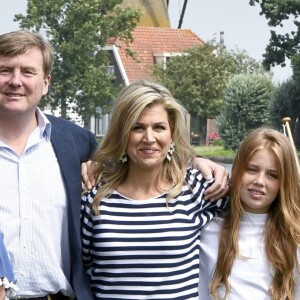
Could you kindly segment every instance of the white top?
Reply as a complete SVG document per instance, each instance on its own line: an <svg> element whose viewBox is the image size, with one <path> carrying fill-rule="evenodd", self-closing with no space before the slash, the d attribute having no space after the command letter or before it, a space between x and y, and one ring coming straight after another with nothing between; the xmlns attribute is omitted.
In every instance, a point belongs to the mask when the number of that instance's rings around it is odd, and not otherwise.
<svg viewBox="0 0 300 300"><path fill-rule="evenodd" d="M0 164L1 168L0 177L1 186L0 193L0 229L13 269L17 284L20 289L17 295L23 296L43 296L50 292L55 293L61 290L66 294L74 294L69 283L70 271L70 261L66 194L57 159L50 141L51 125L45 116L37 109L39 125L30 135L23 153L19 156L7 145L0 140ZM62 251L62 242L64 246Z"/></svg>
<svg viewBox="0 0 300 300"><path fill-rule="evenodd" d="M225 200L213 202L204 200L203 192L210 185L197 170L188 170L186 178L187 183L179 196L166 203L166 194L147 200L134 200L127 198L115 191L107 198L100 200L100 215L94 215L91 211L91 204L95 195L97 188L82 197L82 232L83 254L84 263L88 268L95 299L111 299L118 300L123 299L138 300L147 299L198 300L199 260L199 249L201 229L219 211L225 206Z"/></svg>
<svg viewBox="0 0 300 300"><path fill-rule="evenodd" d="M230 293L226 300L271 300L268 290L272 280L272 269L267 260L265 255L264 244L264 225L268 214L259 214L245 213L240 225L239 238L239 250L241 255L235 260L229 280L231 287ZM220 226L222 222L220 219L215 219L202 229L200 259L199 300L209 300L213 299L209 294L209 285L214 269L217 257L219 234ZM298 274L296 278L296 290L295 299L300 299L300 278ZM225 290L222 286L219 290L221 298L225 295ZM298 260L300 256L298 249Z"/></svg>

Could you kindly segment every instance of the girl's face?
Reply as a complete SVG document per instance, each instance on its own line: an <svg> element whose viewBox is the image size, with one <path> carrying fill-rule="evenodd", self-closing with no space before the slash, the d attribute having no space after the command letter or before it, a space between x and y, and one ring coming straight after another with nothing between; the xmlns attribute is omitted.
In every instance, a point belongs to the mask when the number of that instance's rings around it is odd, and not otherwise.
<svg viewBox="0 0 300 300"><path fill-rule="evenodd" d="M267 213L272 203L276 198L279 192L280 182L279 175L279 171L277 165L275 156L273 152L267 149L263 149L255 152L255 153L250 160L246 169L242 177L241 188L241 200L245 211L259 214L263 213Z"/></svg>
<svg viewBox="0 0 300 300"><path fill-rule="evenodd" d="M136 123L131 130L126 151L129 159L130 168L149 169L159 169L165 160L172 141L170 125L167 111L164 108L162 104L154 104L145 108L140 115Z"/></svg>

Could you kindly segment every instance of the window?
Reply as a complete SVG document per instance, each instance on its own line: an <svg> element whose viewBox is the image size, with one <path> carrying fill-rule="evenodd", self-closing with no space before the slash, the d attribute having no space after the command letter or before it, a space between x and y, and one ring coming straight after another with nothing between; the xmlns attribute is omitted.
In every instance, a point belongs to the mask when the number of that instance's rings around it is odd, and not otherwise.
<svg viewBox="0 0 300 300"><path fill-rule="evenodd" d="M167 63L172 57L176 56L180 56L183 54L181 53L176 53L178 52L171 53L163 52L161 53L153 53L155 60L156 63L159 64L164 64L164 68L165 68Z"/></svg>
<svg viewBox="0 0 300 300"><path fill-rule="evenodd" d="M115 73L115 67L113 66L107 66L106 69L107 74L112 75L116 74Z"/></svg>

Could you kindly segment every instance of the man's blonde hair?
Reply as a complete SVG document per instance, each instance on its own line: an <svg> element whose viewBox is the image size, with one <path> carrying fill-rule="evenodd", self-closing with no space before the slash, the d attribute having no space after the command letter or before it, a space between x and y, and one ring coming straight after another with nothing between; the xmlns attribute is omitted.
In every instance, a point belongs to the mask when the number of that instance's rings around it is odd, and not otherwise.
<svg viewBox="0 0 300 300"><path fill-rule="evenodd" d="M0 56L11 56L9 57L15 56L26 53L30 48L35 47L39 47L43 54L44 66L43 64L44 75L47 76L50 74L53 67L54 61L54 50L51 44L47 40L43 39L41 35L29 31L23 30L18 30L20 31L15 31L7 33L0 35Z"/></svg>

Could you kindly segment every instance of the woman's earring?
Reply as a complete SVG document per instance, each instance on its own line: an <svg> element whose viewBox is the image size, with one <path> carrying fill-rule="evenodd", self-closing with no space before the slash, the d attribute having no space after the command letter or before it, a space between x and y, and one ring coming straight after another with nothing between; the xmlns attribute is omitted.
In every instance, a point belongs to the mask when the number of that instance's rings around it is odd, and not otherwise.
<svg viewBox="0 0 300 300"><path fill-rule="evenodd" d="M175 150L175 146L174 142L171 142L169 150L168 149L167 157L166 157L168 161L171 161L172 154L173 154Z"/></svg>
<svg viewBox="0 0 300 300"><path fill-rule="evenodd" d="M126 161L127 163L128 157L127 159L127 154L125 153L123 154L122 154L119 160L122 161L123 165Z"/></svg>

